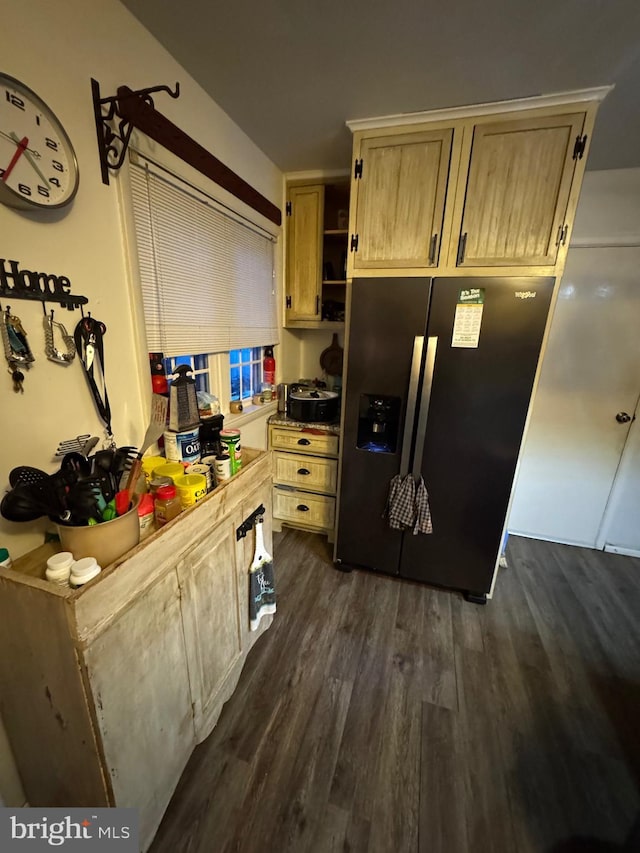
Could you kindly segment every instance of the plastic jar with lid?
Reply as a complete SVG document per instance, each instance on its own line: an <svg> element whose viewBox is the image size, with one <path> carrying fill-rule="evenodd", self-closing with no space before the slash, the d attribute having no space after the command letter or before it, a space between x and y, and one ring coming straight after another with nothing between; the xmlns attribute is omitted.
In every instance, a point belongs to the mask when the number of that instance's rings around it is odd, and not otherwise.
<svg viewBox="0 0 640 853"><path fill-rule="evenodd" d="M154 472L154 477L150 483L150 493L154 501L157 495L158 489L162 486L167 485L171 485L174 483L170 477L162 476L156 476Z"/></svg>
<svg viewBox="0 0 640 853"><path fill-rule="evenodd" d="M86 557L74 562L71 567L70 582L71 587L78 587L83 585L93 578L97 576L102 570L94 557Z"/></svg>
<svg viewBox="0 0 640 853"><path fill-rule="evenodd" d="M181 501L177 494L176 486L172 485L163 485L157 491L155 501L155 514L156 526L161 527L179 515L182 509Z"/></svg>
<svg viewBox="0 0 640 853"><path fill-rule="evenodd" d="M45 573L46 579L61 586L69 586L71 569L74 562L74 558L72 552L64 551L55 554L48 558Z"/></svg>

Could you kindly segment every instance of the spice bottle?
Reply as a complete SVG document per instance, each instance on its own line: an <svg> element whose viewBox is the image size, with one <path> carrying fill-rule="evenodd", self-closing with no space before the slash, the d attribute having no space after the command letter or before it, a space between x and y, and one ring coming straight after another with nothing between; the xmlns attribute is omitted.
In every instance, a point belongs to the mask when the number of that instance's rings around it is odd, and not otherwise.
<svg viewBox="0 0 640 853"><path fill-rule="evenodd" d="M157 490L155 502L155 516L156 524L159 528L164 525L176 517L182 511L181 501L177 494L175 485L164 485Z"/></svg>
<svg viewBox="0 0 640 853"><path fill-rule="evenodd" d="M150 493L142 496L137 509L139 519L140 533L140 539L141 541L154 531L154 515L155 511L154 500Z"/></svg>

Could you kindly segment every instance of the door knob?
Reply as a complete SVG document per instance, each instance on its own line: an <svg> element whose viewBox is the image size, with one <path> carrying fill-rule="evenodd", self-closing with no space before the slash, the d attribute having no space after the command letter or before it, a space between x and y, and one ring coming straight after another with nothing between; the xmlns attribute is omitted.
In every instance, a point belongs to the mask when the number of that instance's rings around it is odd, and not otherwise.
<svg viewBox="0 0 640 853"><path fill-rule="evenodd" d="M628 413L624 412L619 412L616 416L616 420L617 422L622 424L624 423L628 423L632 419L630 415Z"/></svg>

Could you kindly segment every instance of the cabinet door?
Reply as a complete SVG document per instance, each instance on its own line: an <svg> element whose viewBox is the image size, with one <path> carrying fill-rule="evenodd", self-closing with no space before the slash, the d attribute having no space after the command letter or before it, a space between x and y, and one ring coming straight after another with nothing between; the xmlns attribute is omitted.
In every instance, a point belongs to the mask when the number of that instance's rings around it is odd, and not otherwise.
<svg viewBox="0 0 640 853"><path fill-rule="evenodd" d="M178 572L183 599L182 607L184 631L189 663L189 676L193 696L195 724L198 742L211 730L210 719L218 710L217 698L226 678L240 656L239 607L236 577L236 529L242 521L240 512L213 527L204 540L194 547L178 565Z"/></svg>
<svg viewBox="0 0 640 853"><path fill-rule="evenodd" d="M287 240L287 297L286 320L320 320L320 298L322 282L323 203L324 195L324 186L318 185L292 188L289 193L290 213L288 217Z"/></svg>
<svg viewBox="0 0 640 853"><path fill-rule="evenodd" d="M453 134L453 129L437 130L366 139L361 142L362 176L353 183L356 202L355 228L357 236L357 247L353 259L353 269L436 267L438 263Z"/></svg>
<svg viewBox="0 0 640 853"><path fill-rule="evenodd" d="M585 113L483 124L475 126L458 249L457 265L467 267L553 265L556 261L575 164L573 153L576 139L582 131Z"/></svg>
<svg viewBox="0 0 640 853"><path fill-rule="evenodd" d="M110 776L116 806L136 807L139 811L141 841L151 841L195 743L192 706L180 607L180 594L177 575L173 569L134 601L130 607L90 644L85 653L85 661L103 747L107 772Z"/></svg>

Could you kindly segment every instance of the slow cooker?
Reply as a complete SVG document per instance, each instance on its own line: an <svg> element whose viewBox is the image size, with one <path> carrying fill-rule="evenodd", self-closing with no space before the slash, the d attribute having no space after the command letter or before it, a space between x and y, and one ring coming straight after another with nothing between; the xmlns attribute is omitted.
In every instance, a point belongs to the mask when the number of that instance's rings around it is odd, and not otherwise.
<svg viewBox="0 0 640 853"><path fill-rule="evenodd" d="M295 420L305 422L331 422L337 419L340 395L336 392L319 389L312 387L296 385L290 387L288 398L288 416Z"/></svg>

